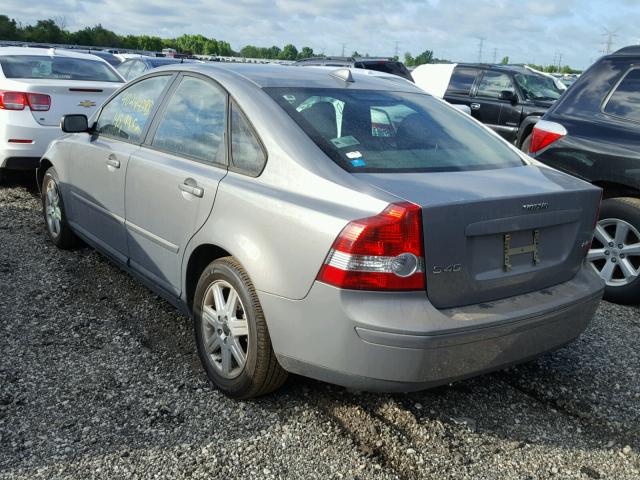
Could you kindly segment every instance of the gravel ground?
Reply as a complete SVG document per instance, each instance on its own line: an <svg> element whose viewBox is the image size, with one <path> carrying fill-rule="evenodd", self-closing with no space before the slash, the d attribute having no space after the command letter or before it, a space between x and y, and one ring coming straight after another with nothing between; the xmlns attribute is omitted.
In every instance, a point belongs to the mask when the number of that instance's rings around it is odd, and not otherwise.
<svg viewBox="0 0 640 480"><path fill-rule="evenodd" d="M360 393L293 376L280 391L263 399L239 402L228 399L210 386L197 358L188 319L88 247L70 252L57 251L48 241L43 228L39 202L27 177L0 187L0 479L74 478L217 478L506 479L589 478L640 479L640 309L603 303L588 331L569 347L516 368L416 394L386 395Z"/></svg>

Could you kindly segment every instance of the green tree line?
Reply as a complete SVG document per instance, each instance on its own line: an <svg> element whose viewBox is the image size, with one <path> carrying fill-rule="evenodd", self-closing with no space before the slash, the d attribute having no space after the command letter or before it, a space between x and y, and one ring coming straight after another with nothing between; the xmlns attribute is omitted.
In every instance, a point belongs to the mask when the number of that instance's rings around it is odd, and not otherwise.
<svg viewBox="0 0 640 480"><path fill-rule="evenodd" d="M164 48L173 48L179 52L204 55L237 56L252 58L260 58L290 60L295 60L314 56L313 48L304 47L300 50L290 43L282 48L275 46L266 48L247 45L238 52L234 51L228 42L199 35L184 34L176 38L161 38L157 36L141 35L120 35L99 25L70 32L53 19L39 20L34 24L23 26L15 20L5 15L0 15L0 40L21 41L27 42L65 44L151 51L160 51Z"/></svg>

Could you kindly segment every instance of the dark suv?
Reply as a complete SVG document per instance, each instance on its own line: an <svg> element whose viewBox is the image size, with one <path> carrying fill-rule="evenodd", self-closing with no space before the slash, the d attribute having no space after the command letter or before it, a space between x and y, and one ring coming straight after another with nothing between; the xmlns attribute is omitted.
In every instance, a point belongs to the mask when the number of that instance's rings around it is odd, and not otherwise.
<svg viewBox="0 0 640 480"><path fill-rule="evenodd" d="M413 82L410 72L402 62L387 58L353 57L313 57L295 62L295 65L302 66L328 66L343 67L358 68L378 71L397 75Z"/></svg>
<svg viewBox="0 0 640 480"><path fill-rule="evenodd" d="M640 45L621 49L613 54L601 58L582 75L534 128L530 148L531 155L549 165L593 183L604 190L599 222L588 259L607 284L605 298L619 303L639 303L640 297Z"/></svg>
<svg viewBox="0 0 640 480"><path fill-rule="evenodd" d="M490 127L502 136L520 148L527 149L532 127L562 93L556 86L552 78L537 73L523 66L476 64L457 64L453 70L444 98L450 103L468 105L473 117Z"/></svg>

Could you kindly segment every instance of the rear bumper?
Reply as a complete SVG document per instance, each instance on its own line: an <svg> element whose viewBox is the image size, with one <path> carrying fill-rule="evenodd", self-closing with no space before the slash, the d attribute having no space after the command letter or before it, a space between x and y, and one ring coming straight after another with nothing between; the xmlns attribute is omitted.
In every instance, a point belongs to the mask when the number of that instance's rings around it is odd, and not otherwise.
<svg viewBox="0 0 640 480"><path fill-rule="evenodd" d="M346 291L316 283L305 300L293 301L263 293L259 294L266 316L275 351L282 366L291 372L356 389L387 391L410 391L424 389L519 363L560 347L575 339L587 326L597 307L603 292L603 283L593 272L584 268L571 281L540 291L489 303L444 310L436 310L421 292L385 293Z"/></svg>
<svg viewBox="0 0 640 480"><path fill-rule="evenodd" d="M58 126L48 126L37 124L30 111L12 111L0 110L0 168L15 169L29 169L36 168L39 161L51 142L64 134ZM9 140L30 140L32 143L16 143Z"/></svg>

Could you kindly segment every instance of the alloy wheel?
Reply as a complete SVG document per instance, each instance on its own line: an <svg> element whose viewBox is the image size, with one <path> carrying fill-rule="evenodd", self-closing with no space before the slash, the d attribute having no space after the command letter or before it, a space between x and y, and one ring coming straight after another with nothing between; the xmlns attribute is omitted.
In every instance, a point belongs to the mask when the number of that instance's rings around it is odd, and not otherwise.
<svg viewBox="0 0 640 480"><path fill-rule="evenodd" d="M49 231L53 237L57 237L60 235L62 228L62 215L60 201L60 197L57 184L53 178L50 178L46 185L45 200L45 209L47 224Z"/></svg>
<svg viewBox="0 0 640 480"><path fill-rule="evenodd" d="M636 279L640 273L640 233L635 227L621 219L609 218L600 220L597 224L592 245L587 255L587 259L595 270L605 281L607 286L615 287L628 285Z"/></svg>
<svg viewBox="0 0 640 480"><path fill-rule="evenodd" d="M205 350L211 363L222 377L229 379L237 377L242 371L246 363L248 351L248 344L249 327L244 307L235 288L225 280L215 280L207 289L204 295L201 311L201 323Z"/></svg>

